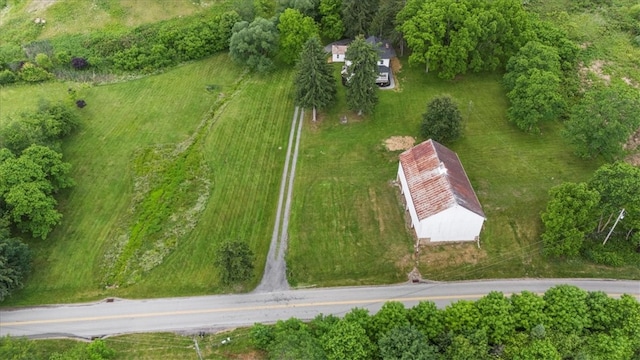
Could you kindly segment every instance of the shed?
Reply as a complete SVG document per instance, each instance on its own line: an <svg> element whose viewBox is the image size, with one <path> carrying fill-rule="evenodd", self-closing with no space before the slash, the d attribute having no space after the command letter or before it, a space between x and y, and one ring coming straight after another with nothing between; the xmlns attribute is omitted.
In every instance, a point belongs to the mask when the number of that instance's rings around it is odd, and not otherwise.
<svg viewBox="0 0 640 360"><path fill-rule="evenodd" d="M463 167L456 153L435 141L430 139L400 154L399 159L398 178L406 205L406 209L410 214L412 226L415 230L418 239L433 242L445 242L478 241L483 224L486 219L481 206Z"/></svg>

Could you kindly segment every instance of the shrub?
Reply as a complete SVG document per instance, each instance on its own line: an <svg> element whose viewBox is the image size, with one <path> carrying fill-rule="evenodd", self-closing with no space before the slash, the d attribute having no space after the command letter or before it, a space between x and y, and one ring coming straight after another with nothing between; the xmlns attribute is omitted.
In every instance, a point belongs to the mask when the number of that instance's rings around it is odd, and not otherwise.
<svg viewBox="0 0 640 360"><path fill-rule="evenodd" d="M460 137L462 130L462 117L459 109L457 105L450 96L444 95L435 98L428 103L427 110L423 115L423 121L421 127L421 135L425 138L431 138L436 141L441 142L448 142L453 141Z"/></svg>
<svg viewBox="0 0 640 360"><path fill-rule="evenodd" d="M76 106L79 108L84 108L86 106L86 102L82 99L80 99L76 101Z"/></svg>
<svg viewBox="0 0 640 360"><path fill-rule="evenodd" d="M39 66L47 70L50 70L53 66L53 64L51 60L47 54L43 53L40 53L36 55L35 60L38 65Z"/></svg>
<svg viewBox="0 0 640 360"><path fill-rule="evenodd" d="M20 71L20 78L25 81L30 82L40 82L49 80L53 78L53 74L49 73L44 69L39 67L32 63L28 62L22 66L22 68Z"/></svg>
<svg viewBox="0 0 640 360"><path fill-rule="evenodd" d="M0 85L3 85L13 83L17 80L17 76L11 70L7 69L5 70L0 72Z"/></svg>
<svg viewBox="0 0 640 360"><path fill-rule="evenodd" d="M55 53L55 58L58 64L70 64L71 62L71 55L66 51L60 51Z"/></svg>
<svg viewBox="0 0 640 360"><path fill-rule="evenodd" d="M73 68L77 70L81 70L85 69L89 67L89 63L85 58L79 57L73 57L75 58L71 59L71 64Z"/></svg>

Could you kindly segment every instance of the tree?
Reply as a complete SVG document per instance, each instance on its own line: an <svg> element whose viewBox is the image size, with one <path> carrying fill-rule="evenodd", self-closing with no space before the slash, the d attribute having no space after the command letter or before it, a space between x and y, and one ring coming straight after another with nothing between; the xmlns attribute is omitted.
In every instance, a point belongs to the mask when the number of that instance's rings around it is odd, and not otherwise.
<svg viewBox="0 0 640 360"><path fill-rule="evenodd" d="M345 27L345 35L350 38L355 38L358 36L364 36L369 35L370 31L369 27L378 9L378 0L342 0L342 20Z"/></svg>
<svg viewBox="0 0 640 360"><path fill-rule="evenodd" d="M493 291L480 299L475 303L480 315L480 327L486 331L489 343L498 345L504 343L506 339L515 333L515 322L513 316L512 303L500 292Z"/></svg>
<svg viewBox="0 0 640 360"><path fill-rule="evenodd" d="M342 0L321 0L319 6L319 11L321 15L320 26L320 31L322 36L332 41L334 41L342 38L345 30L344 24L342 21L341 13L342 5Z"/></svg>
<svg viewBox="0 0 640 360"><path fill-rule="evenodd" d="M423 333L424 333L429 341L433 341L443 332L444 328L442 312L437 308L434 302L430 301L421 301L420 303L408 310L407 316L411 324Z"/></svg>
<svg viewBox="0 0 640 360"><path fill-rule="evenodd" d="M379 7L372 20L370 27L370 33L375 35L380 38L388 39L394 37L396 30L396 22L395 20L397 15L402 9L405 3L405 0L380 0Z"/></svg>
<svg viewBox="0 0 640 360"><path fill-rule="evenodd" d="M540 340L535 340L524 346L519 349L513 357L514 360L535 360L542 359L557 360L561 360L562 358L555 347L551 341L544 339Z"/></svg>
<svg viewBox="0 0 640 360"><path fill-rule="evenodd" d="M462 117L457 105L456 105L451 97L447 95L443 95L435 98L428 103L426 112L423 115L423 121L421 127L421 135L425 138L430 138L439 142L448 142L456 140L462 134Z"/></svg>
<svg viewBox="0 0 640 360"><path fill-rule="evenodd" d="M517 79L521 76L526 76L532 69L536 69L547 72L550 72L559 77L562 75L560 61L560 57L555 47L545 45L537 41L529 41L526 45L519 49L518 53L509 59L503 81L508 92L515 88Z"/></svg>
<svg viewBox="0 0 640 360"><path fill-rule="evenodd" d="M585 327L589 326L588 309L586 301L587 293L583 290L577 287L569 285L558 285L547 290L544 295L544 299L546 304L545 313L549 320L550 325L549 327L551 331L555 331L566 334L576 334L580 335Z"/></svg>
<svg viewBox="0 0 640 360"><path fill-rule="evenodd" d="M560 78L551 72L533 69L526 74L517 77L514 88L506 94L511 104L508 110L507 115L510 120L515 123L518 128L525 131L539 133L538 123L542 121L549 121L558 119L564 111L566 107L565 101L561 94Z"/></svg>
<svg viewBox="0 0 640 360"><path fill-rule="evenodd" d="M227 285L248 280L253 276L254 264L255 257L253 252L246 242L238 241L225 241L217 249L216 253L215 264L218 268L220 272L222 282Z"/></svg>
<svg viewBox="0 0 640 360"><path fill-rule="evenodd" d="M373 321L377 334L376 338L379 339L395 328L409 326L409 321L407 317L407 311L402 303L395 301L390 301L385 303L379 311L375 315Z"/></svg>
<svg viewBox="0 0 640 360"><path fill-rule="evenodd" d="M273 332L273 338L267 347L269 357L273 359L292 360L304 359L315 360L321 360L326 358L318 339L311 334L307 325L298 319L292 318L285 321L278 321L274 327Z"/></svg>
<svg viewBox="0 0 640 360"><path fill-rule="evenodd" d="M18 239L14 238L0 238L0 303L14 290L22 287L24 278L30 270L31 254L28 246Z"/></svg>
<svg viewBox="0 0 640 360"><path fill-rule="evenodd" d="M280 38L280 56L283 62L290 64L297 62L300 57L304 45L310 38L318 36L318 30L317 26L312 18L305 16L297 10L293 9L287 9L280 15L278 27Z"/></svg>
<svg viewBox="0 0 640 360"><path fill-rule="evenodd" d="M316 19L318 15L317 13L318 5L319 0L278 0L278 6L277 13L281 13L288 9L294 9L298 11L304 15L313 18L311 19Z"/></svg>
<svg viewBox="0 0 640 360"><path fill-rule="evenodd" d="M514 326L517 331L523 331L528 332L538 325L543 325L549 323L544 312L545 302L543 298L534 293L528 291L524 291L519 294L515 293L511 296L512 310L513 312Z"/></svg>
<svg viewBox="0 0 640 360"><path fill-rule="evenodd" d="M275 5L274 1L270 0L254 0L253 5L255 10L256 16L261 17L267 19L272 17L275 13Z"/></svg>
<svg viewBox="0 0 640 360"><path fill-rule="evenodd" d="M324 109L335 101L336 91L336 84L331 65L326 62L326 54L318 38L313 36L305 44L298 63L295 84L295 102L300 106L306 108L313 108L313 121L316 121L316 109Z"/></svg>
<svg viewBox="0 0 640 360"><path fill-rule="evenodd" d="M343 320L336 323L327 334L322 337L322 345L325 351L328 360L341 360L345 359L356 360L366 360L371 358L372 352L372 344L364 329L356 322Z"/></svg>
<svg viewBox="0 0 640 360"><path fill-rule="evenodd" d="M454 333L454 335L463 333L467 333L478 329L480 314L477 308L473 302L465 300L461 300L447 306L444 312L444 319L445 331Z"/></svg>
<svg viewBox="0 0 640 360"><path fill-rule="evenodd" d="M613 232L613 237L627 240L632 239L631 234L640 231L640 197L636 195L640 193L640 168L635 167L624 162L618 162L611 164L606 164L602 166L597 170L589 181L589 187L600 194L600 201L597 207L599 211L598 232L608 230L623 208L626 215L623 220L619 222L616 229L622 230L621 235Z"/></svg>
<svg viewBox="0 0 640 360"><path fill-rule="evenodd" d="M406 326L396 327L380 338L379 343L380 355L383 360L428 360L439 359L438 351L436 347L429 344L425 335L416 328L412 326L404 325Z"/></svg>
<svg viewBox="0 0 640 360"><path fill-rule="evenodd" d="M346 60L351 63L347 67L347 71L345 75L347 80L347 90L346 92L348 108L354 111L357 111L360 116L364 113L371 113L378 102L376 80L378 76L378 68L377 64L379 55L372 45L365 41L362 36L358 36L349 46L345 55Z"/></svg>
<svg viewBox="0 0 640 360"><path fill-rule="evenodd" d="M490 359L488 341L486 334L483 330L475 330L469 329L466 335L456 335L450 334L452 337L445 351L444 358L448 360L486 360Z"/></svg>
<svg viewBox="0 0 640 360"><path fill-rule="evenodd" d="M612 160L621 157L624 153L623 145L634 131L640 127L640 95L637 90L626 85L614 83L608 86L597 86L587 91L582 99L572 108L569 120L566 124L566 128L563 134L575 148L575 153L582 158L592 158L601 154L606 160Z"/></svg>
<svg viewBox="0 0 640 360"><path fill-rule="evenodd" d="M541 216L544 227L544 231L541 236L543 241L543 250L545 254L555 256L574 256L578 255L582 247L585 236L596 228L597 220L596 210L600 199L600 194L596 191L589 189L586 183L564 183L549 190L550 199L545 210Z"/></svg>
<svg viewBox="0 0 640 360"><path fill-rule="evenodd" d="M19 158L5 151L1 157L0 168L0 210L5 210L12 224L24 232L30 232L32 236L44 239L60 221L62 216L55 208L57 203L53 196L59 190L73 185L73 181L68 175L70 165L62 161L62 155L46 147L33 145L23 151Z"/></svg>
<svg viewBox="0 0 640 360"><path fill-rule="evenodd" d="M265 72L269 70L273 67L273 57L276 53L278 44L278 36L276 27L271 21L261 18L256 18L253 22L249 23L243 21L236 24L233 29L229 49L231 58L235 61L248 67L253 70L260 72Z"/></svg>

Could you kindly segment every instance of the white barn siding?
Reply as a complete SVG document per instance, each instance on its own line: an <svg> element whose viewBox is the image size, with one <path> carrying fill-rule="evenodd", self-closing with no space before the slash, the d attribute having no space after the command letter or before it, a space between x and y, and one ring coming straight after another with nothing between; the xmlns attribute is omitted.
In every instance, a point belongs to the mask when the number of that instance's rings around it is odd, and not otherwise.
<svg viewBox="0 0 640 360"><path fill-rule="evenodd" d="M402 194L403 194L407 205L406 206L409 211L412 222L412 226L418 231L418 228L420 225L414 204L408 186L405 174L400 163L398 173L398 178L400 181Z"/></svg>
<svg viewBox="0 0 640 360"><path fill-rule="evenodd" d="M480 233L484 221L483 217L468 210L460 206L454 206L420 221L420 225L417 232L418 238L429 238L431 242L475 241Z"/></svg>

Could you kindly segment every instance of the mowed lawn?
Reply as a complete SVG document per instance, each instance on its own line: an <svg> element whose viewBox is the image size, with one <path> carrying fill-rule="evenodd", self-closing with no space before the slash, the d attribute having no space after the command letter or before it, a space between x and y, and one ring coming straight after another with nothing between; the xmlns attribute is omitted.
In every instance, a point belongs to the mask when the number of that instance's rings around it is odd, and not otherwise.
<svg viewBox="0 0 640 360"><path fill-rule="evenodd" d="M5 304L28 304L82 301L108 296L128 296L132 297L198 294L216 291L218 277L212 262L212 249L219 240L228 238L248 241L259 255L256 273L260 273L270 238L270 222L275 213L278 175L284 162L284 153L276 148L286 143L286 136L293 108L290 98L290 73L280 73L267 77L248 76L237 85L242 69L235 66L225 54L180 67L163 74L123 83L78 89L78 95L86 100L88 106L79 111L82 115L82 128L64 144L65 159L73 165L72 175L78 185L61 196L60 207L64 220L46 241L34 240L29 243L35 253L34 270L23 289L7 300ZM133 185L131 162L136 151L145 147L160 144L177 144L190 136L217 99L225 96L229 98L219 117L197 145L211 168L211 197L196 228L161 265L144 276L144 280L131 286L117 289L104 289L99 282L104 278L102 264L105 251L113 240L113 229L119 227L131 204ZM1 92L3 104L31 97L32 88L24 87ZM66 92L66 85L51 83L50 87L54 97ZM212 92L205 90L212 85L216 90ZM230 97L238 87L238 95Z"/></svg>
<svg viewBox="0 0 640 360"><path fill-rule="evenodd" d="M399 74L401 91L379 91L380 101L373 115L361 119L346 110L341 87L339 102L318 123L305 128L295 190L293 218L290 233L289 269L293 283L310 286L407 281L406 273L412 269L413 230L408 228L399 196L399 188L390 184L396 179L398 151L390 152L381 144L390 136L414 136L420 143L419 128L427 102L433 97L445 93L455 97L465 120L464 136L450 146L459 156L483 206L487 219L481 238L481 250L474 244L451 246L429 246L422 248L419 258L419 269L424 278L439 279L563 276L620 277L620 270L594 266L578 261L554 261L541 257L541 230L540 213L546 205L548 189L565 181L585 181L599 165L599 161L582 161L575 157L560 135L561 123L543 124L541 135L524 134L506 120L507 101L497 74L465 75L453 81L443 81L419 68L410 68L406 66ZM628 269L624 277L640 277L639 269ZM340 124L339 118L348 114L348 124Z"/></svg>

